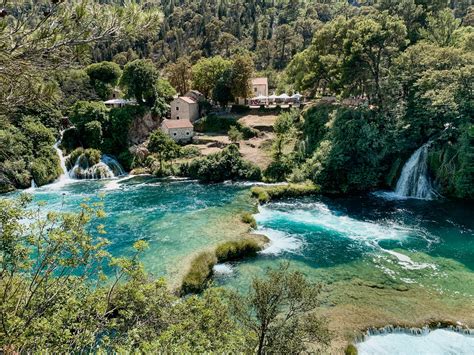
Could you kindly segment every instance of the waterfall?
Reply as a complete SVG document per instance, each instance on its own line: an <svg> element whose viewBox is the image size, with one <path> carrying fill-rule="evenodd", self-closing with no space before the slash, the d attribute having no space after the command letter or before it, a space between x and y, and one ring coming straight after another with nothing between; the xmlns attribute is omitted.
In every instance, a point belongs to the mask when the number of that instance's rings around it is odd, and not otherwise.
<svg viewBox="0 0 474 355"><path fill-rule="evenodd" d="M428 172L428 165L427 161L428 157L428 149L431 143L432 142L428 142L413 153L413 154L403 167L401 175L397 183L395 194L402 197L410 197L431 200L436 193L432 187L430 178Z"/></svg>
<svg viewBox="0 0 474 355"><path fill-rule="evenodd" d="M120 176L125 175L125 173L122 167L118 161L114 158L108 155L101 155L101 161L90 167L87 159L84 155L80 155L77 159L73 168L69 172L69 176L74 179L108 179Z"/></svg>
<svg viewBox="0 0 474 355"><path fill-rule="evenodd" d="M54 148L55 149L60 160L60 165L62 172L62 173L57 182L61 182L64 183L68 181L70 179L66 165L66 157L64 157L62 150L59 146L60 146L64 132L65 131L61 131L61 135L59 140L55 143Z"/></svg>

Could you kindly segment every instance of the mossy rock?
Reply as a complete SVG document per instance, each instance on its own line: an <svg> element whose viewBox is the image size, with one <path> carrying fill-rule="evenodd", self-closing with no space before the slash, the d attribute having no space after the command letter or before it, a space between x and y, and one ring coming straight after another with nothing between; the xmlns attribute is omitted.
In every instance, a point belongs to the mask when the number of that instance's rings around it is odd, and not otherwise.
<svg viewBox="0 0 474 355"><path fill-rule="evenodd" d="M349 344L346 348L344 353L346 354L344 355L357 355L358 353L358 351L355 345L351 344Z"/></svg>

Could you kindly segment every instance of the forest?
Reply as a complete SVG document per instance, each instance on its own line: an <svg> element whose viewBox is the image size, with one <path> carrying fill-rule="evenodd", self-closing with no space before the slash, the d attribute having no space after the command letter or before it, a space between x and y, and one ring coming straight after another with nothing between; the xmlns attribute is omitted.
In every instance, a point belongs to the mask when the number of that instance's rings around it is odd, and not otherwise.
<svg viewBox="0 0 474 355"><path fill-rule="evenodd" d="M65 152L69 169L79 157L93 164L104 154L114 155L127 170L155 167L155 175L180 175L207 183L229 180L263 180L267 182L315 183L318 192L330 195L353 194L393 188L404 162L422 145L429 144L429 169L438 193L446 198L474 199L474 7L469 0L317 0L161 0L137 1L119 0L0 0L0 193L49 184L63 174L55 146ZM253 280L249 293L244 295L211 288L199 296L179 297L166 283L147 274L138 258L148 245L137 241L131 258L115 258L106 251L103 204L82 204L80 213L49 213L45 216L27 206L31 201L24 196L15 200L0 200L0 220L2 228L0 339L4 353L55 352L157 352L299 353L309 349L317 351L329 344L331 336L323 319L307 315L320 305L321 286L307 281L302 273L290 271L285 265ZM255 75L267 76L272 92L302 92L309 101L304 109L280 112L275 127L271 164L264 171L243 159L234 144L220 152L175 166L172 161L195 154L155 130L148 138L149 157L132 148L130 133L136 120L144 117L165 118L173 97L194 88L205 94L204 110L216 105L223 107L248 93L248 80ZM117 90L137 105L110 109L103 104ZM225 127L233 141L255 133L233 124ZM201 125L226 125L210 114ZM33 227L26 233L24 219L33 221ZM107 278L103 269L112 270L116 278Z"/></svg>

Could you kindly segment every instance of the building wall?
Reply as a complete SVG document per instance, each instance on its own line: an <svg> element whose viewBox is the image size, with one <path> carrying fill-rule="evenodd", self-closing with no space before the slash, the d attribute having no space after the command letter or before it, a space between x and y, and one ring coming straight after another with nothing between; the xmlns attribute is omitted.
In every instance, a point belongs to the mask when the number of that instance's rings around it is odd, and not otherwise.
<svg viewBox="0 0 474 355"><path fill-rule="evenodd" d="M266 96L268 96L268 87L267 85L259 84L257 85L252 85L252 93L251 97L256 97L261 95Z"/></svg>
<svg viewBox="0 0 474 355"><path fill-rule="evenodd" d="M167 127L163 126L162 127L163 132L167 134L176 141L187 141L191 140L194 134L193 128L172 128L168 129Z"/></svg>
<svg viewBox="0 0 474 355"><path fill-rule="evenodd" d="M199 106L196 102L191 104L179 98L172 101L170 105L171 107L171 119L188 119L192 122L196 121L199 117Z"/></svg>

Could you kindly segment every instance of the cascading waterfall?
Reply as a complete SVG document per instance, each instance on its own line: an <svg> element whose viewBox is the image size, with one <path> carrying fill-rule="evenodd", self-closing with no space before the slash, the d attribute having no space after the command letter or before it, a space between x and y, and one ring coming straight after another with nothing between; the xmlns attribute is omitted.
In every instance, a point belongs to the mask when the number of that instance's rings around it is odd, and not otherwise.
<svg viewBox="0 0 474 355"><path fill-rule="evenodd" d="M428 149L432 142L428 142L417 150L414 153L406 163L403 168L395 190L395 194L402 197L410 197L422 199L432 199L435 194L428 172L428 165L427 161L428 157Z"/></svg>
<svg viewBox="0 0 474 355"><path fill-rule="evenodd" d="M100 162L90 167L86 158L82 155L77 159L73 168L69 172L69 176L74 179L108 179L120 176L125 175L125 173L122 167L118 161L112 157L108 155L102 155Z"/></svg>
<svg viewBox="0 0 474 355"><path fill-rule="evenodd" d="M125 175L125 171L117 160L111 156L105 154L101 156L101 162L90 167L86 158L82 155L78 157L73 168L69 172L66 165L67 157L64 156L62 151L59 147L61 143L64 131L62 131L60 139L54 146L60 160L60 165L63 173L57 181L64 183L73 179L108 179Z"/></svg>

